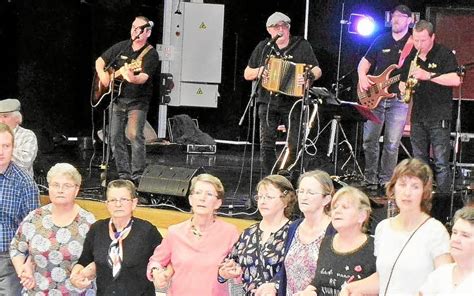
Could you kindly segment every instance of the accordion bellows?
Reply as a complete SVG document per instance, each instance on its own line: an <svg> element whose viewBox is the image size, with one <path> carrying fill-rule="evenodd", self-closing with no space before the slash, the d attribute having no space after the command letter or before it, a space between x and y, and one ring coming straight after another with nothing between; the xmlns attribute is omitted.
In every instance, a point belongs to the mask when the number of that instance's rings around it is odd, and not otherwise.
<svg viewBox="0 0 474 296"><path fill-rule="evenodd" d="M305 68L305 64L301 63L296 63L281 59L280 58L270 57L268 63L267 62L268 75L267 79L263 79L262 86L266 89L271 92L277 93L281 93L290 96L299 97L303 97L304 91L304 85L297 85L297 76L304 74Z"/></svg>

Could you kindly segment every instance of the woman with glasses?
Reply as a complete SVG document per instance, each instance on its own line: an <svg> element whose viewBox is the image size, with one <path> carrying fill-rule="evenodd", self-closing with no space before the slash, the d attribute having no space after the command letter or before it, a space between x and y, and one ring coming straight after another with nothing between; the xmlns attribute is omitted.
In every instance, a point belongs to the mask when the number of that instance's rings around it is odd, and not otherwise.
<svg viewBox="0 0 474 296"><path fill-rule="evenodd" d="M331 236L326 236L322 242L319 251L319 256L315 275L309 286L303 291L292 295L305 296L316 295L320 296L329 295L339 295L340 290L349 282L362 279L371 275L375 272L374 239L366 233L368 223L371 211L370 202L369 198L361 191L351 186L346 186L336 192L331 203L331 215L332 223L337 233Z"/></svg>
<svg viewBox="0 0 474 296"><path fill-rule="evenodd" d="M87 235L82 253L71 273L71 282L77 287L81 288L89 284L96 275L97 295L155 295L155 290L152 284L146 279L146 268L149 256L153 253L154 248L161 242L162 238L156 227L147 221L132 216L137 204L137 197L135 185L130 180L114 180L108 184L106 194L106 205L111 217L106 219L100 220L93 224Z"/></svg>
<svg viewBox="0 0 474 296"><path fill-rule="evenodd" d="M262 220L258 223L251 226L242 233L224 262L219 269L219 281L223 282L228 279L241 277L246 295L276 295L280 284L279 278L277 274L281 269L285 253L285 245L293 207L296 201L296 195L292 185L287 179L279 175L270 175L261 180L257 185L257 194L255 197Z"/></svg>
<svg viewBox="0 0 474 296"><path fill-rule="evenodd" d="M236 226L216 218L216 213L222 204L224 197L224 189L220 179L208 174L202 174L193 178L191 182L189 201L193 214L191 218L181 223L169 227L167 236L155 250L149 261L147 272L148 279L154 283L156 287L162 289L168 287L167 295L210 295L229 295L227 285L217 282L217 274L218 266L229 252L239 236Z"/></svg>
<svg viewBox="0 0 474 296"><path fill-rule="evenodd" d="M49 170L47 175L50 203L33 211L24 219L11 243L10 254L13 264L22 284L28 295L79 295L81 291L72 286L69 278L72 267L76 262L81 254L86 235L91 225L95 220L94 215L83 209L74 201L79 191L82 179L80 174L75 167L66 163L58 163Z"/></svg>
<svg viewBox="0 0 474 296"><path fill-rule="evenodd" d="M332 225L329 214L331 198L335 191L333 183L328 173L318 170L307 172L300 176L298 183L298 188L296 191L299 209L303 213L304 217L293 222L289 227L288 235L286 243L287 247L286 255L281 273L280 289L278 291L278 295L291 295L306 288L310 283L313 278L316 271L319 251L321 243L324 237L335 234L336 231Z"/></svg>

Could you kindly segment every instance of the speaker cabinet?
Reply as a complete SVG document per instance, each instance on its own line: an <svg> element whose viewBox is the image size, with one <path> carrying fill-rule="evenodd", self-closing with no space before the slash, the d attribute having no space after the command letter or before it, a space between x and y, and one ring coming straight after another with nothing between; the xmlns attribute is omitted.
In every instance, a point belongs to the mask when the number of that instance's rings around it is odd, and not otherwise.
<svg viewBox="0 0 474 296"><path fill-rule="evenodd" d="M188 197L191 179L195 176L204 172L203 168L190 168L176 167L161 165L150 165L145 170L140 181L138 191L163 195L167 196Z"/></svg>

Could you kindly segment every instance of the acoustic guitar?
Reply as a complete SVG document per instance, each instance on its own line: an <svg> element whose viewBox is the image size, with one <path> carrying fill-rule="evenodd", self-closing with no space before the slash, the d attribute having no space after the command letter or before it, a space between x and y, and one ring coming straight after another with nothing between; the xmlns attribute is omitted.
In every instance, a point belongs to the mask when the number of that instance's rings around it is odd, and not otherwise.
<svg viewBox="0 0 474 296"><path fill-rule="evenodd" d="M398 68L396 64L392 64L379 75L377 76L368 75L369 79L375 83L365 91L361 91L359 82L357 85L357 93L359 102L363 105L372 110L376 108L379 104L382 99L387 98L393 98L397 95L388 91L389 86L399 81L400 81L400 74L390 77L391 72L397 68Z"/></svg>
<svg viewBox="0 0 474 296"><path fill-rule="evenodd" d="M122 89L122 85L125 80L123 78L123 74L130 69L137 75L141 70L142 60L132 60L132 63L126 63L120 68L114 72L112 68L108 70L110 77L110 82L108 86L104 86L100 81L98 74L94 75L93 90L91 96L91 104L94 108L98 106L102 103L107 96L109 99L112 92L114 98L120 95Z"/></svg>

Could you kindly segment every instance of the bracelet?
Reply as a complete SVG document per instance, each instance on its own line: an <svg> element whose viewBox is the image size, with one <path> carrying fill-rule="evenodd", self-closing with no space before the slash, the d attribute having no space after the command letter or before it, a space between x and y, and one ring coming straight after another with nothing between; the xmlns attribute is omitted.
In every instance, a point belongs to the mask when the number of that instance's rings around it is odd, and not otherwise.
<svg viewBox="0 0 474 296"><path fill-rule="evenodd" d="M218 275L217 279L219 283L224 283L228 280L227 279L218 274Z"/></svg>

